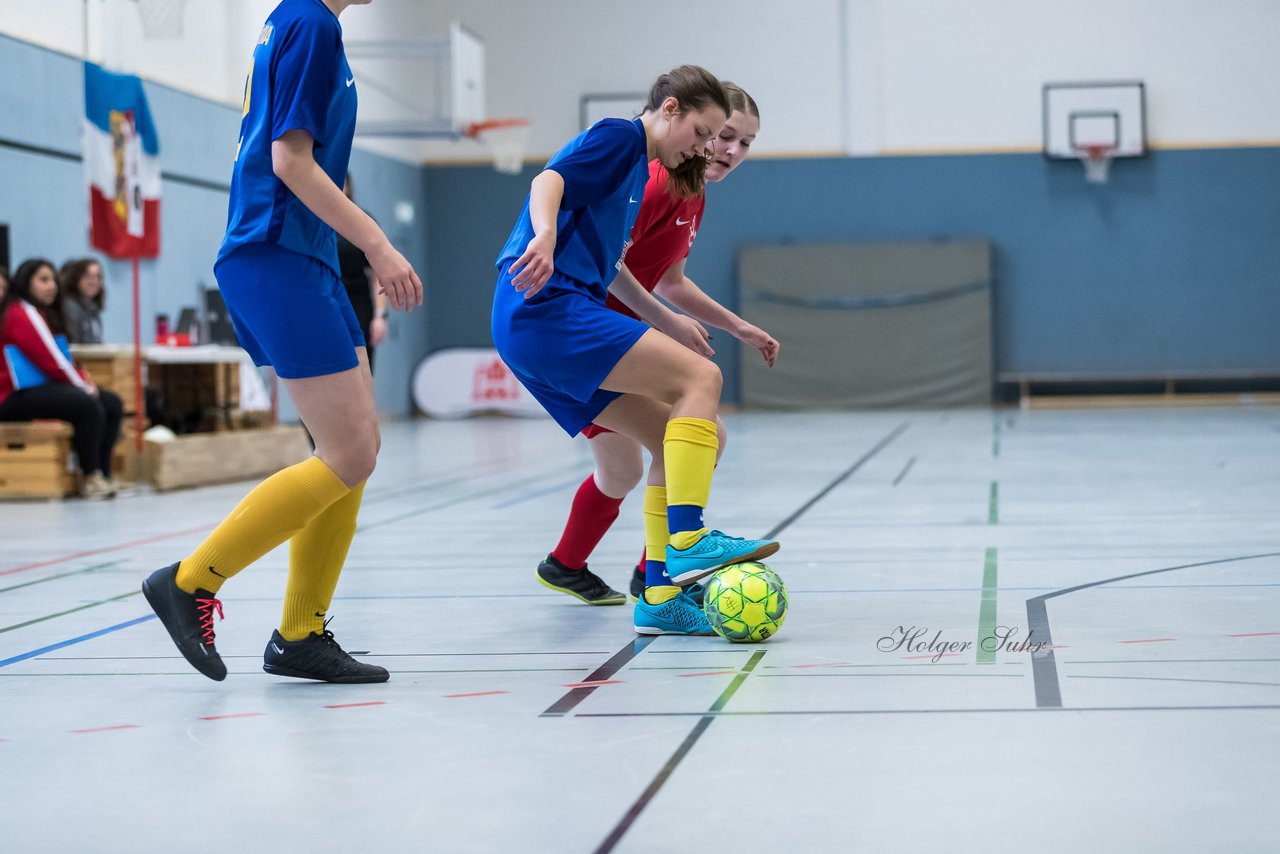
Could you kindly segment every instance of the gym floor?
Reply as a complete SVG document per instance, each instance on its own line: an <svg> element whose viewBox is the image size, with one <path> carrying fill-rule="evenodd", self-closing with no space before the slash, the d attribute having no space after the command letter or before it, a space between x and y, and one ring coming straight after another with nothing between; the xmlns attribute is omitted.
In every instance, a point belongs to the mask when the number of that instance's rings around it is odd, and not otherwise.
<svg viewBox="0 0 1280 854"><path fill-rule="evenodd" d="M280 679L261 672L261 652L278 619L287 555L281 548L227 584L217 640L232 675L211 683L185 665L137 591L149 571L184 556L251 486L245 483L99 502L0 504L0 847L7 852L225 851L676 852L742 848L799 851L1278 851L1280 844L1280 517L1280 409L1240 408L755 414L729 416L729 445L716 479L708 522L738 536L777 534L784 548L769 562L788 583L792 607L781 633L763 645L732 645L718 638L636 638L629 607L589 607L535 584L534 567L556 542L574 488L591 469L588 451L544 419L390 423L331 615L339 642L393 671L386 685L336 686ZM631 498L590 565L621 590L642 546L639 498Z"/></svg>

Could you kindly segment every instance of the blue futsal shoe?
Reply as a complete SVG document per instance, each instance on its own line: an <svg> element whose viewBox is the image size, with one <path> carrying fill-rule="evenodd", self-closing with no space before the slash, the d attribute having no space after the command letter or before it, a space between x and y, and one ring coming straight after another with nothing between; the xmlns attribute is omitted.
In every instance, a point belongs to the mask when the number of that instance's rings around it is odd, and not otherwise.
<svg viewBox="0 0 1280 854"><path fill-rule="evenodd" d="M651 635L682 635L711 636L715 634L702 609L688 595L681 593L673 599L659 605L651 605L641 596L634 609L634 629L638 634Z"/></svg>
<svg viewBox="0 0 1280 854"><path fill-rule="evenodd" d="M666 548L666 566L668 575L674 584L684 587L723 567L738 563L760 560L779 551L780 543L770 540L751 540L729 536L718 530L710 530L687 549L679 550L668 544Z"/></svg>

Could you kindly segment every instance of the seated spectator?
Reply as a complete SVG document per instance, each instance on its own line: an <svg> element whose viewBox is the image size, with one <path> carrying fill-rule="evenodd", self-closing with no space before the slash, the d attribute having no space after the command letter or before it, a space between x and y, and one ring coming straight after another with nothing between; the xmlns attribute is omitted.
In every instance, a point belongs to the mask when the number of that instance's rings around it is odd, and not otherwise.
<svg viewBox="0 0 1280 854"><path fill-rule="evenodd" d="M73 344L103 344L103 335L101 313L104 307L104 283L102 266L95 258L83 258L66 262L59 274L61 297L61 312L68 341Z"/></svg>
<svg viewBox="0 0 1280 854"><path fill-rule="evenodd" d="M18 266L0 303L0 349L9 369L0 371L0 421L60 420L72 423L73 442L84 477L85 497L100 498L113 496L118 488L111 480L111 453L119 436L123 406L117 394L99 388L78 371L54 339L55 330L61 328L61 318L55 315L60 292L53 264L43 259L30 259ZM13 364L21 358L43 376L43 382L21 384ZM18 354L6 352L11 345Z"/></svg>

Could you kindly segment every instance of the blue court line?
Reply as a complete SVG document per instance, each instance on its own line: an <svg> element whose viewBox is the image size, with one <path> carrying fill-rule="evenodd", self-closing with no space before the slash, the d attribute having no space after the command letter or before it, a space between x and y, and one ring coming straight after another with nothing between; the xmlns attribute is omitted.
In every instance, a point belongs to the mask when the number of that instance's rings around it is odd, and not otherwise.
<svg viewBox="0 0 1280 854"><path fill-rule="evenodd" d="M148 615L44 647L6 659L0 660L0 668L39 656L60 649L83 642L157 618L153 613Z"/></svg>
<svg viewBox="0 0 1280 854"><path fill-rule="evenodd" d="M574 479L517 496L497 504L493 505L493 509L502 509L553 493L581 483L583 478L576 475Z"/></svg>

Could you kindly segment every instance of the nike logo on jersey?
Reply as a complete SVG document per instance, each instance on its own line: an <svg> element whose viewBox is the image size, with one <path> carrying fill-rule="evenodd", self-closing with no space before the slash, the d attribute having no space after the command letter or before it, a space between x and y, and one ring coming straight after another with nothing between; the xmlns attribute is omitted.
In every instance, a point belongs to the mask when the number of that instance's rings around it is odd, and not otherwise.
<svg viewBox="0 0 1280 854"><path fill-rule="evenodd" d="M677 218L675 222L677 226L682 226L690 223L692 220L682 220Z"/></svg>
<svg viewBox="0 0 1280 854"><path fill-rule="evenodd" d="M629 204L636 204L639 202L632 197L631 196Z"/></svg>
<svg viewBox="0 0 1280 854"><path fill-rule="evenodd" d="M351 78L346 81L346 85L349 89L354 83L354 78Z"/></svg>

